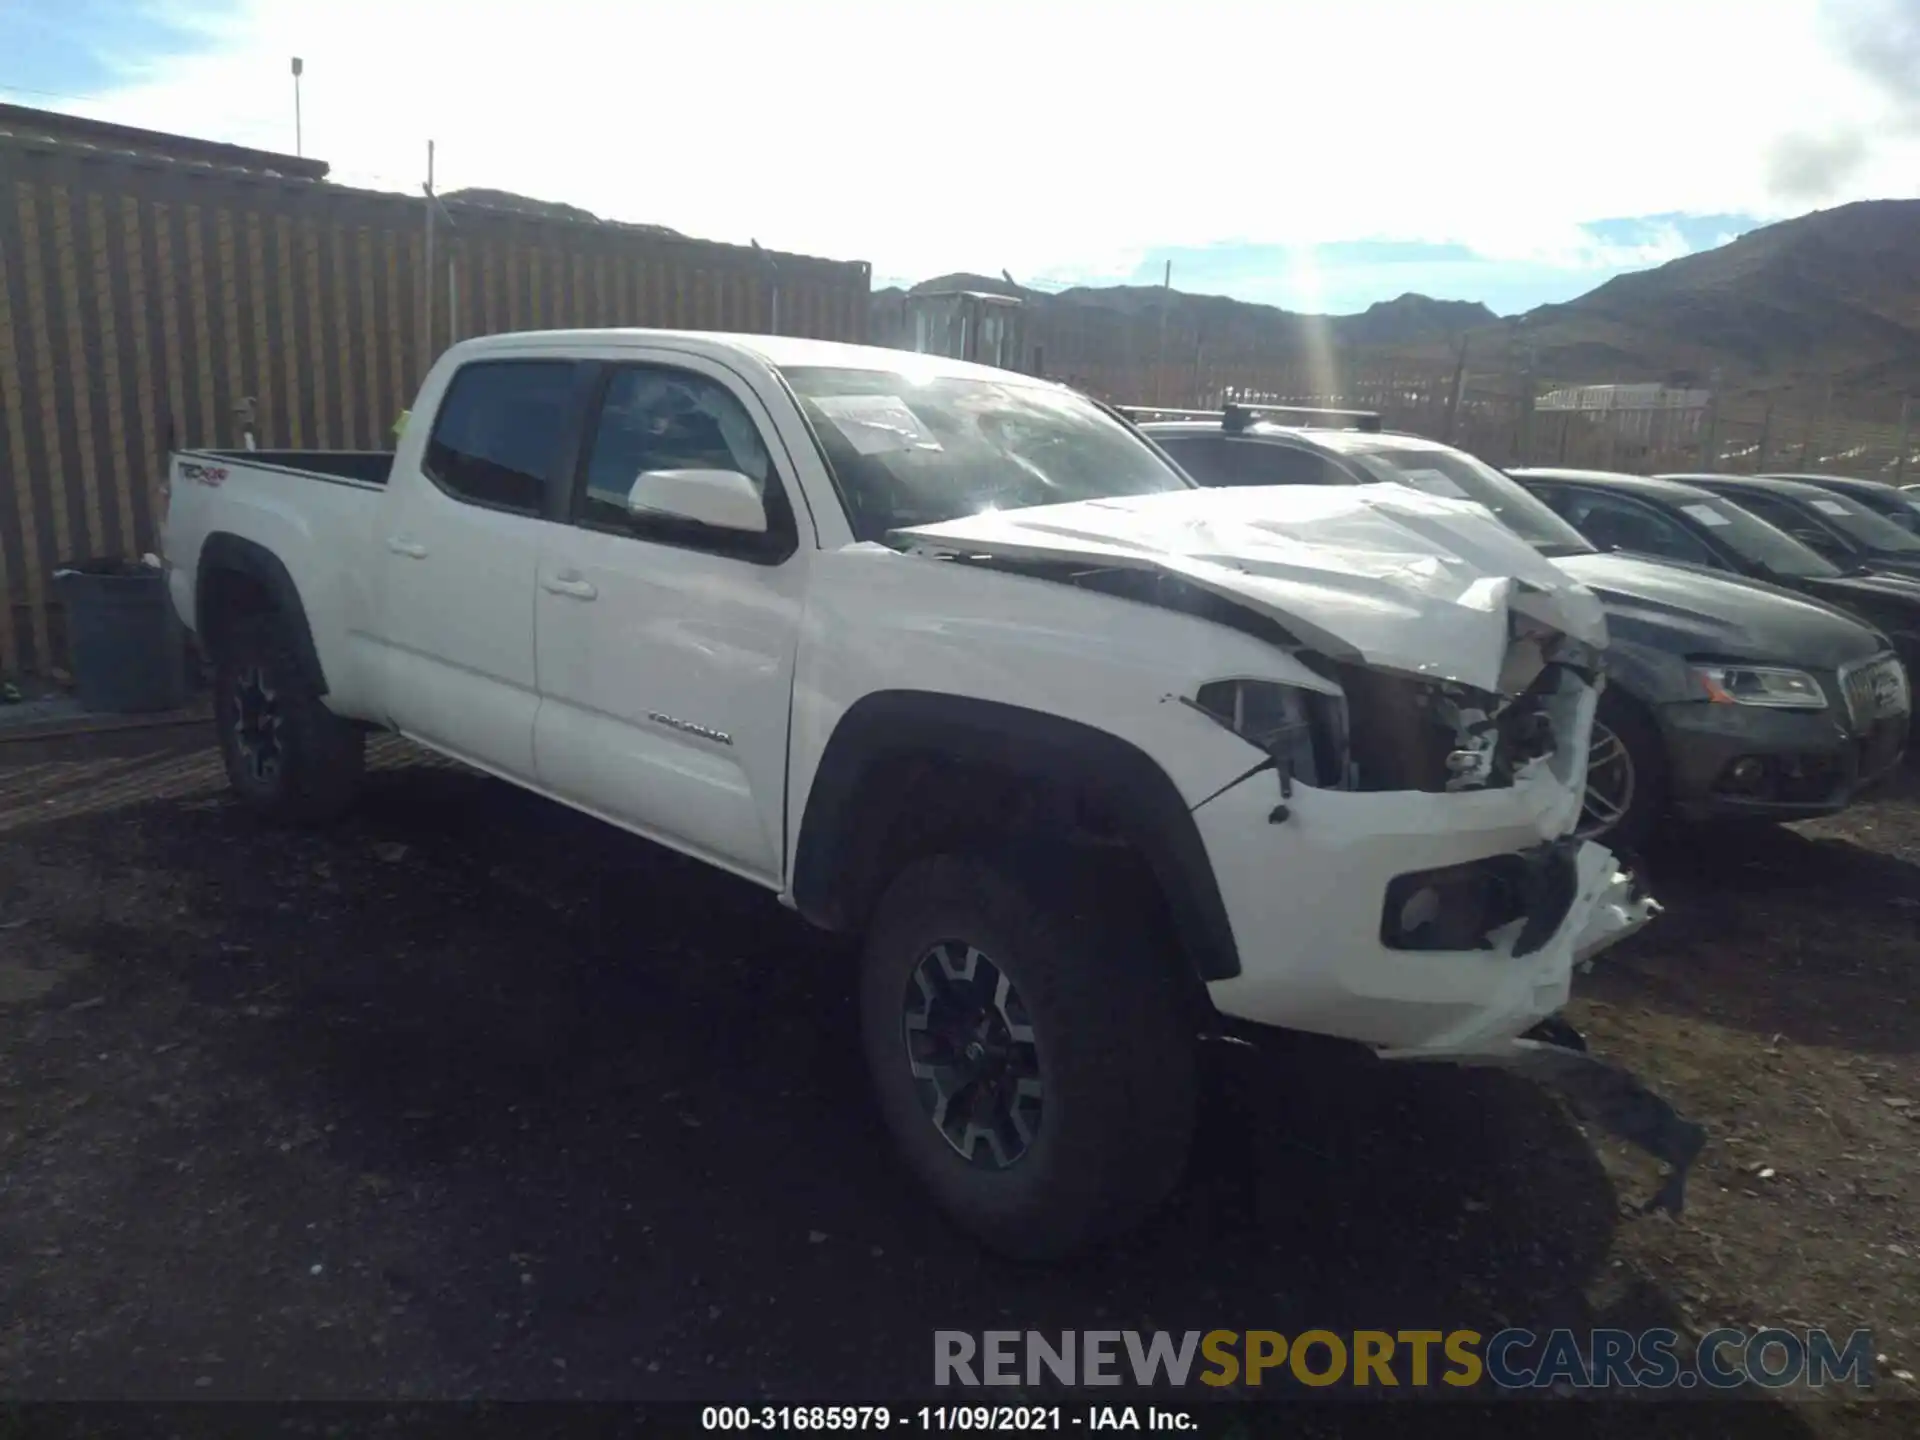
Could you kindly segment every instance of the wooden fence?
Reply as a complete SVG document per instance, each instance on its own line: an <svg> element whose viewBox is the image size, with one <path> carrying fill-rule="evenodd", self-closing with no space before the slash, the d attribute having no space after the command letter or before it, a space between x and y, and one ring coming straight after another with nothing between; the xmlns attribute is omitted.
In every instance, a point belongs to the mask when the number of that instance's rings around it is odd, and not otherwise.
<svg viewBox="0 0 1920 1440"><path fill-rule="evenodd" d="M651 325L768 331L855 340L867 333L868 266L674 238L657 231L465 206L449 206L434 243L432 334L424 305L426 200L364 191L232 165L0 130L0 672L45 672L61 665L66 644L48 578L63 560L143 554L156 546L157 487L169 448L237 442L239 408L248 400L261 446L381 448L429 363L451 337L551 326Z"/></svg>

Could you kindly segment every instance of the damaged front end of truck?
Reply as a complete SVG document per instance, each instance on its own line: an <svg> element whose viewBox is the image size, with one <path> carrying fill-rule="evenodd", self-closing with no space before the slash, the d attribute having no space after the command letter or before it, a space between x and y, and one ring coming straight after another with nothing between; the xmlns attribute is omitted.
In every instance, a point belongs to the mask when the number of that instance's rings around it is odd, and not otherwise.
<svg viewBox="0 0 1920 1440"><path fill-rule="evenodd" d="M1172 698L1250 745L1248 769L1192 805L1239 939L1243 973L1208 986L1222 1016L1354 1040L1385 1061L1495 1067L1528 1074L1562 1093L1581 1114L1667 1162L1673 1173L1653 1203L1677 1211L1703 1133L1623 1070L1591 1055L1561 1016L1574 971L1647 923L1660 908L1605 846L1577 839L1594 711L1604 681L1605 621L1596 598L1476 507L1387 485L1146 496L983 515L895 534L898 549L1074 585L1216 621L1265 639L1305 669L1294 682L1267 676L1225 676Z"/></svg>

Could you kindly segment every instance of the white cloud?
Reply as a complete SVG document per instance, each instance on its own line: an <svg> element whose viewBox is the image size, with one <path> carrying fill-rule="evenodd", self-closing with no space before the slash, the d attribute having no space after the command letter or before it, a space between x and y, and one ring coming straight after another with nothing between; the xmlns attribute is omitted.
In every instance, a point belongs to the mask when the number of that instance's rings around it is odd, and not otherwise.
<svg viewBox="0 0 1920 1440"><path fill-rule="evenodd" d="M1606 268L1620 261L1578 228L1592 217L1673 212L1781 214L1768 189L1768 154L1797 113L1871 126L1883 101L1827 51L1815 0L1768 0L1762 24L1750 0L1346 0L1187 0L1120 7L1069 0L759 0L708 0L704 8L567 0L496 9L444 0L243 0L229 19L197 12L212 48L187 60L115 55L128 81L88 114L280 149L292 148L291 55L303 56L306 151L334 162L336 177L417 189L428 136L437 139L442 189L481 184L579 204L608 217L664 223L694 234L871 261L880 275L1008 268L1020 279L1125 276L1149 248L1233 241L1275 244L1374 238L1462 242L1489 256ZM1850 197L1904 192L1920 163L1920 140L1894 137L1860 165ZM1687 248L1676 234L1630 248L1634 263L1655 263ZM172 19L195 22L194 0L155 0Z"/></svg>

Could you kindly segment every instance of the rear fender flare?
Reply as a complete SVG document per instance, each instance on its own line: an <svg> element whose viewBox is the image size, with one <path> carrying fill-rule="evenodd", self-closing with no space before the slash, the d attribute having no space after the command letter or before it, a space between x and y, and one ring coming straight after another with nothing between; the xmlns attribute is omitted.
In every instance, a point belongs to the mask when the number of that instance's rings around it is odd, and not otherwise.
<svg viewBox="0 0 1920 1440"><path fill-rule="evenodd" d="M298 589L281 558L259 543L226 531L208 534L200 552L195 589L195 622L204 647L218 628L212 600L214 576L222 571L242 575L258 583L273 600L274 609L284 618L297 662L319 696L329 691Z"/></svg>

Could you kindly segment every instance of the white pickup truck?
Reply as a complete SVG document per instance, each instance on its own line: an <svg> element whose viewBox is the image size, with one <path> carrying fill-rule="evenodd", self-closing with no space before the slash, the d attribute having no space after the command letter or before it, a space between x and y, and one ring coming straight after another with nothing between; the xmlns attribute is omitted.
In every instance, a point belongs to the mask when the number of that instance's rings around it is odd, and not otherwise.
<svg viewBox="0 0 1920 1440"><path fill-rule="evenodd" d="M1156 1206L1180 1174L1195 1114L1195 1038L1234 1020L1343 1038L1389 1058L1511 1065L1548 1051L1574 967L1655 909L1602 846L1575 840L1605 627L1595 597L1475 506L1392 486L1202 491L1117 414L1063 387L945 359L790 338L636 331L507 334L454 345L426 378L394 454L190 451L172 458L164 548L175 607L214 665L219 739L238 795L269 815L317 821L351 802L368 729L383 728L760 884L817 925L860 936L862 1038L884 1118L911 1166L954 1219L1006 1252L1058 1256L1118 1231Z"/></svg>

